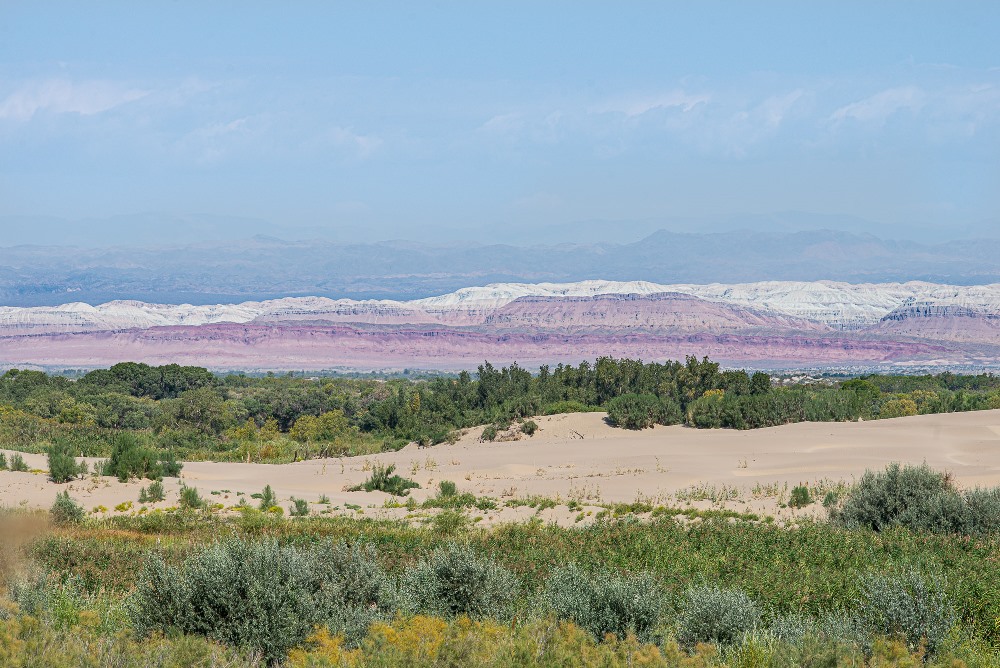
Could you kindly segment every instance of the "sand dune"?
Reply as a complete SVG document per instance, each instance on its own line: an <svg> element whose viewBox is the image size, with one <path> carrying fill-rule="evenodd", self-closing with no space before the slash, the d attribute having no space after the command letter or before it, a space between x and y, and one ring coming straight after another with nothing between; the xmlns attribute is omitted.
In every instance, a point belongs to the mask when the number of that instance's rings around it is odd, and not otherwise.
<svg viewBox="0 0 1000 668"><path fill-rule="evenodd" d="M574 414L535 418L540 430L532 437L510 442L479 443L480 429L469 430L456 444L419 449L413 444L398 452L365 457L318 460L282 465L193 462L185 464L182 481L198 488L207 499L227 505L236 504L238 491L248 496L270 483L286 507L291 496L314 502L324 493L342 513L348 503L362 506L364 515L403 517L406 509L383 509L388 494L343 491L345 487L365 480L372 463L395 464L399 473L417 480L423 487L411 492L418 502L433 494L440 480L456 481L459 490L504 499L541 495L591 504L648 500L669 505L713 506L713 498L729 509L787 515L793 511L778 508L792 486L802 483L852 481L869 469L880 469L890 462L923 463L952 472L960 486L1000 485L1000 410L971 413L935 415L856 423L805 423L752 431L698 430L677 426L635 432L608 427L602 413ZM67 489L89 509L136 500L141 483L91 477L65 485L52 484L43 474L0 472L0 503L7 506L48 507L59 490ZM482 513L485 521L500 521L534 514L533 510L522 508ZM161 507L176 504L179 480L165 480L168 495ZM564 508L543 513L542 518L565 522L574 514ZM45 456L24 455L30 467L45 468ZM805 512L821 513L818 503ZM314 513L327 507L311 504Z"/></svg>

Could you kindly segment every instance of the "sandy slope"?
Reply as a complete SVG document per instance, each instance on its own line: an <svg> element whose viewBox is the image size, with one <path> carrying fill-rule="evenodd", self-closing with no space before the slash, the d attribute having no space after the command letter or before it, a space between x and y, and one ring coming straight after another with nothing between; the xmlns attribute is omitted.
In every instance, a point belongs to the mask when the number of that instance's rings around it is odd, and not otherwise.
<svg viewBox="0 0 1000 668"><path fill-rule="evenodd" d="M607 427L600 412L535 418L541 428L533 437L511 442L479 443L479 430L471 430L455 444L419 449L412 445L398 452L373 456L272 465L191 462L184 466L183 479L211 500L231 506L241 491L248 495L271 483L285 507L292 495L313 502L325 493L343 513L346 502L362 506L364 515L403 517L406 510L381 508L389 496L379 493L345 492L343 487L363 481L372 462L395 463L399 472L418 481L423 487L412 492L418 502L431 495L440 479L456 481L459 490L505 499L539 495L591 503L631 502L642 498L659 504L709 506L723 497L728 508L786 515L792 511L777 509L788 488L800 483L851 481L869 468L878 469L892 461L922 463L953 472L960 486L1000 485L1000 411L925 416L860 423L809 423L743 432L664 427L634 432ZM67 489L89 509L100 504L110 508L124 501L136 501L140 483L91 478L64 485L51 484L43 474L0 472L0 504L11 506L48 507L58 490ZM472 511L488 522L520 518L535 514L529 507L489 512ZM564 508L543 512L541 518L567 522L577 515ZM175 505L178 480L167 480L168 500L158 506ZM45 468L45 456L24 455L28 465ZM327 508L312 503L312 513ZM820 513L818 504L805 512Z"/></svg>

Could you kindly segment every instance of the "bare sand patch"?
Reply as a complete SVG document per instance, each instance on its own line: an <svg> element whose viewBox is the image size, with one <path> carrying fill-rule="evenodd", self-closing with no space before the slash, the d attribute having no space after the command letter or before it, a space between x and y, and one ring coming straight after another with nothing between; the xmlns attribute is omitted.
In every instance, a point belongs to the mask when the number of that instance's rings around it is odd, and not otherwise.
<svg viewBox="0 0 1000 668"><path fill-rule="evenodd" d="M435 494L440 480L454 480L460 491L498 499L501 509L470 512L488 523L537 516L547 522L574 523L582 512L589 522L601 504L643 502L673 506L712 507L780 516L821 513L818 503L802 511L780 508L792 486L805 483L819 489L855 480L868 469L881 469L890 462L914 463L950 471L960 486L1000 485L1000 410L851 423L804 423L751 431L699 430L676 426L629 432L606 425L603 412L537 417L537 434L513 442L479 443L480 429L470 429L455 443L420 449L413 444L397 452L361 457L316 460L280 465L198 462L185 463L181 480L165 479L167 500L149 507L175 506L181 483L196 487L209 502L230 506L258 491L270 483L284 507L294 497L309 500L311 512L357 513L378 517L426 516L428 512L384 507L400 500L382 493L348 492L346 487L363 482L374 464L395 464L398 472L422 485L410 493L418 503ZM123 483L111 478L90 477L60 486L48 481L43 473L0 472L0 505L46 508L64 488L89 510L102 506L110 510L129 500L138 508L138 491L147 481ZM578 502L583 508L566 509L503 508L504 501L534 496ZM44 455L23 455L30 468L45 469ZM315 504L323 494L331 500L328 506Z"/></svg>

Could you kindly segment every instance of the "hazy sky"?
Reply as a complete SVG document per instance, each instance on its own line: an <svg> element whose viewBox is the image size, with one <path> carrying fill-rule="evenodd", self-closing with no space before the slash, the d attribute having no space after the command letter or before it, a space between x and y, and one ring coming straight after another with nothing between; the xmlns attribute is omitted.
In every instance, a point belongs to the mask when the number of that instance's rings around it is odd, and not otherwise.
<svg viewBox="0 0 1000 668"><path fill-rule="evenodd" d="M1000 224L1000 2L986 2L524 2L73 2L0 0L0 216L42 215L84 220L139 213L155 228L156 215L207 214L261 218L281 226L365 228L375 235L421 238L429 227L510 229L587 220L646 221L799 211L857 216L896 227Z"/></svg>

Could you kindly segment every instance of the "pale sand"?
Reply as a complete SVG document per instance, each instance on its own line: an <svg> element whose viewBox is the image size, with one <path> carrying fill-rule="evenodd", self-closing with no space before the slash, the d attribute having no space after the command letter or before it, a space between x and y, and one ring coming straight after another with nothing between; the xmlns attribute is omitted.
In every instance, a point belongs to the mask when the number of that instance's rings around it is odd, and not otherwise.
<svg viewBox="0 0 1000 668"><path fill-rule="evenodd" d="M631 432L607 426L602 413L574 414L535 418L540 430L532 437L510 442L478 443L479 429L470 430L455 444L419 449L413 444L397 452L364 457L318 460L281 465L192 462L185 464L181 480L197 488L206 499L230 506L237 502L237 491L248 496L270 483L285 508L291 496L308 500L313 514L328 508L314 503L324 493L342 514L346 503L362 506L364 516L407 517L405 509L383 509L390 496L382 493L346 492L344 487L364 481L372 463L395 464L399 474L415 479L423 487L410 492L417 502L435 494L439 480L454 480L460 491L505 500L535 495L582 502L591 513L584 522L590 522L602 503L644 501L671 506L720 507L779 516L823 514L818 503L803 511L779 508L791 487L803 483L827 487L839 481L850 483L869 469L881 469L890 462L921 464L952 472L959 486L1000 485L1000 410L854 423L805 423L752 431L698 430L677 426ZM125 500L137 504L138 490L148 481L121 483L113 479L92 477L57 486L40 473L0 472L0 505L48 508L58 491L66 489L88 509L101 505L111 509ZM536 514L532 508L469 512L489 523L526 518ZM537 515L544 520L570 524L578 515L563 506ZM167 499L157 507L175 506L180 480L166 479ZM23 455L29 466L45 469L44 455ZM411 519L427 516L419 511Z"/></svg>

